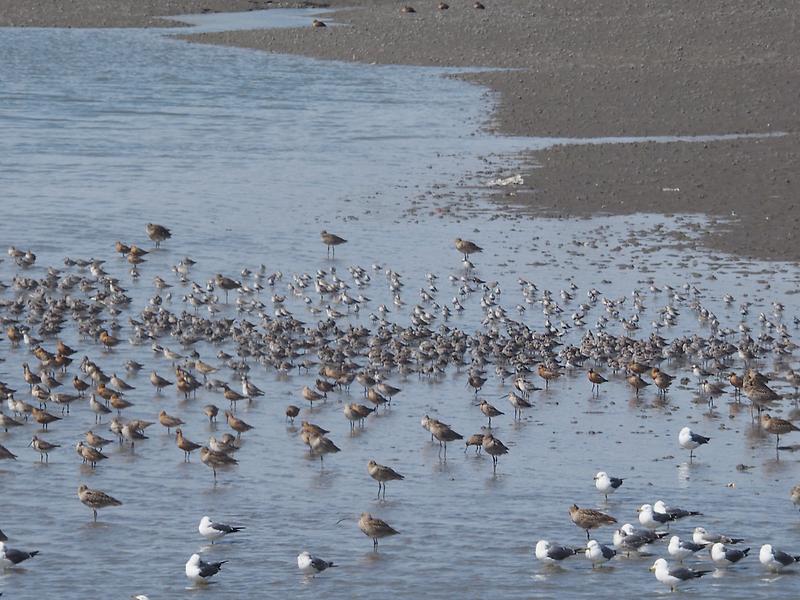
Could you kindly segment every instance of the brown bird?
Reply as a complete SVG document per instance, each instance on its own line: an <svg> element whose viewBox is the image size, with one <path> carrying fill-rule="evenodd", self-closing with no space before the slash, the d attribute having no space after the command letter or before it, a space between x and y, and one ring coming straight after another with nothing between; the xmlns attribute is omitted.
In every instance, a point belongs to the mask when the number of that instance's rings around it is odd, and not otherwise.
<svg viewBox="0 0 800 600"><path fill-rule="evenodd" d="M438 421L432 420L430 422L430 431L435 438L439 441L440 449L440 454L443 445L444 449L444 455L446 460L446 455L447 443L453 441L463 439L462 435L457 433L448 426Z"/></svg>
<svg viewBox="0 0 800 600"><path fill-rule="evenodd" d="M6 448L0 444L0 460L14 460L18 457Z"/></svg>
<svg viewBox="0 0 800 600"><path fill-rule="evenodd" d="M43 426L43 429L47 430L49 423L59 420L61 420L61 418L51 414L47 411L32 407L32 413L35 421Z"/></svg>
<svg viewBox="0 0 800 600"><path fill-rule="evenodd" d="M483 450L492 457L493 465L493 472L496 472L496 468L499 456L507 454L509 450L502 442L491 434L485 434L482 441Z"/></svg>
<svg viewBox="0 0 800 600"><path fill-rule="evenodd" d="M183 420L177 417L169 415L165 410L161 410L159 414L159 423L168 429L168 434L170 433L170 429L185 424Z"/></svg>
<svg viewBox="0 0 800 600"><path fill-rule="evenodd" d="M409 14L416 13L416 10L412 7L408 5L404 5L406 6L401 7L400 12Z"/></svg>
<svg viewBox="0 0 800 600"><path fill-rule="evenodd" d="M22 425L24 424L16 420L0 411L0 426L7 434L9 428L24 426Z"/></svg>
<svg viewBox="0 0 800 600"><path fill-rule="evenodd" d="M636 396L638 397L640 391L651 384L642 379L641 376L635 373L632 373L626 377L626 381L635 391Z"/></svg>
<svg viewBox="0 0 800 600"><path fill-rule="evenodd" d="M216 452L204 446L200 450L201 461L213 470L215 482L217 477L217 468L229 465L234 465L239 464L237 460L225 453L221 452Z"/></svg>
<svg viewBox="0 0 800 600"><path fill-rule="evenodd" d="M107 349L112 348L116 346L120 343L120 339L113 336L109 334L106 330L102 330L99 336L99 340L103 346Z"/></svg>
<svg viewBox="0 0 800 600"><path fill-rule="evenodd" d="M580 508L574 503L569 509L570 517L573 523L587 532L587 541L590 537L589 530L605 525L616 523L618 522L614 517L593 509Z"/></svg>
<svg viewBox="0 0 800 600"><path fill-rule="evenodd" d="M75 375L72 382L74 389L78 392L80 396L83 396L85 391L91 386L82 380L76 375Z"/></svg>
<svg viewBox="0 0 800 600"><path fill-rule="evenodd" d="M347 242L347 240L335 234L329 233L325 230L322 230L320 235L322 242L327 246L328 256L331 256L331 250L332 252L332 257L335 258L335 247L339 245L343 244Z"/></svg>
<svg viewBox="0 0 800 600"><path fill-rule="evenodd" d="M503 415L505 414L490 404L484 399L479 405L480 410L484 415L488 417L488 427L491 428L491 418Z"/></svg>
<svg viewBox="0 0 800 600"><path fill-rule="evenodd" d="M184 437L181 429L177 427L176 432L176 443L177 447L184 451L185 457L185 461L190 461L190 453L202 447L201 445L193 442Z"/></svg>
<svg viewBox="0 0 800 600"><path fill-rule="evenodd" d="M123 399L120 394L114 394L109 398L109 403L112 407L118 411L118 415L121 414L121 410L128 408L135 404Z"/></svg>
<svg viewBox="0 0 800 600"><path fill-rule="evenodd" d="M455 247L458 251L464 255L464 261L468 260L468 256L475 253L480 253L483 249L473 242L472 241L464 240L460 238L456 238L454 242Z"/></svg>
<svg viewBox="0 0 800 600"><path fill-rule="evenodd" d="M28 447L31 447L40 453L40 463L43 459L47 462L49 462L49 451L53 450L61 446L60 445L51 443L39 438L34 435Z"/></svg>
<svg viewBox="0 0 800 600"><path fill-rule="evenodd" d="M149 379L151 383L157 390L159 392L164 388L169 386L174 383L158 375L156 371L150 373Z"/></svg>
<svg viewBox="0 0 800 600"><path fill-rule="evenodd" d="M313 402L322 400L325 397L307 386L304 386L301 392L303 398L310 402L310 403L313 408Z"/></svg>
<svg viewBox="0 0 800 600"><path fill-rule="evenodd" d="M781 435L787 434L793 431L800 431L800 428L796 427L794 424L787 420L776 418L772 418L768 413L760 416L760 423L763 430L769 433L776 435L776 449L777 449Z"/></svg>
<svg viewBox="0 0 800 600"><path fill-rule="evenodd" d="M517 419L517 418L522 419L522 410L526 408L531 408L531 403L523 397L516 395L513 391L509 393L509 401L514 408L514 418Z"/></svg>
<svg viewBox="0 0 800 600"><path fill-rule="evenodd" d="M209 404L205 406L204 405L203 410L204 414L209 418L210 423L216 420L219 410L214 404Z"/></svg>
<svg viewBox="0 0 800 600"><path fill-rule="evenodd" d="M471 435L466 441L465 444L465 454L469 447L474 445L475 449L475 453L478 454L481 452L484 435L479 433Z"/></svg>
<svg viewBox="0 0 800 600"><path fill-rule="evenodd" d="M592 392L596 392L599 396L599 389L600 385L607 382L607 379L601 375L590 368L588 372L587 376L592 385Z"/></svg>
<svg viewBox="0 0 800 600"><path fill-rule="evenodd" d="M92 468L95 468L97 463L101 460L109 458L100 451L95 448L85 445L83 442L79 441L76 446L76 451L82 458L84 463L89 463Z"/></svg>
<svg viewBox="0 0 800 600"><path fill-rule="evenodd" d="M299 407L292 405L288 405L285 410L285 414L287 419L294 423L294 418L298 416L300 411Z"/></svg>
<svg viewBox="0 0 800 600"><path fill-rule="evenodd" d="M325 28L326 24L322 21L317 19L313 19L312 23L312 27L315 28Z"/></svg>
<svg viewBox="0 0 800 600"><path fill-rule="evenodd" d="M315 454L319 456L322 464L325 453L326 454L338 453L340 450L331 440L322 435L311 435L309 439L309 444L312 454Z"/></svg>
<svg viewBox="0 0 800 600"><path fill-rule="evenodd" d="M391 468L377 463L373 460L368 461L368 471L371 477L379 483L378 499L381 497L381 487L383 490L383 498L385 499L386 486L385 483L391 480L403 480L404 476L398 473Z"/></svg>
<svg viewBox="0 0 800 600"><path fill-rule="evenodd" d="M232 412L228 411L225 411L225 415L227 420L228 425L235 431L237 432L237 437L240 437L242 433L253 429L253 426L249 425L244 421L234 416Z"/></svg>
<svg viewBox="0 0 800 600"><path fill-rule="evenodd" d="M215 275L215 282L217 286L221 288L225 291L226 299L226 303L227 305L229 291L241 288L241 283L230 278L224 276L219 273Z"/></svg>
<svg viewBox="0 0 800 600"><path fill-rule="evenodd" d="M97 510L107 507L119 506L123 503L102 491L90 489L83 483L78 490L78 496L81 502L86 506L92 509L95 523L97 520Z"/></svg>
<svg viewBox="0 0 800 600"><path fill-rule="evenodd" d="M171 238L171 231L167 228L159 224L147 223L146 226L146 231L149 238L155 242L155 247L159 248L161 242Z"/></svg>
<svg viewBox="0 0 800 600"><path fill-rule="evenodd" d="M112 440L106 439L98 435L93 433L90 429L85 435L86 442L89 446L97 448L101 448L106 445L112 442Z"/></svg>
<svg viewBox="0 0 800 600"><path fill-rule="evenodd" d="M542 364L539 364L537 370L538 374L541 378L545 380L545 385L547 389L550 380L554 380L560 377L561 373L555 369L549 368Z"/></svg>
<svg viewBox="0 0 800 600"><path fill-rule="evenodd" d="M364 534L373 539L373 545L376 550L378 543L378 539L401 533L382 520L374 517L370 514L365 512L361 514L358 525L360 529Z"/></svg>

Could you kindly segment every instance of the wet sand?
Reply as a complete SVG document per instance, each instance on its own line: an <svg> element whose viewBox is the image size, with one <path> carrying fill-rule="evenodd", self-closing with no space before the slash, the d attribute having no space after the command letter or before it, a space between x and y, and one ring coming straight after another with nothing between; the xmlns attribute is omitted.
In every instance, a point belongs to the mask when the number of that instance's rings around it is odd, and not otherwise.
<svg viewBox="0 0 800 600"><path fill-rule="evenodd" d="M757 258L797 260L800 254L794 243L798 216L798 88L796 75L800 58L800 8L790 0L757 4L744 0L710 3L645 1L633 4L607 0L485 0L486 10L473 9L473 0L452 0L448 10L438 10L436 1L410 2L417 13L400 13L400 2L385 0L333 0L327 4L341 9L329 18L344 26L189 35L185 39L316 57L369 63L501 68L505 70L465 76L497 91L498 111L486 115L486 127L510 135L562 137L634 136L788 132L787 137L698 143L560 146L524 156L524 185L514 191L513 202L536 214L570 216L640 212L698 212L726 219L706 235L709 247ZM153 16L213 9L242 10L267 7L265 2L110 2L101 9L84 0L68 4L54 17L42 2L20 7L8 0L0 0L0 24L136 26L157 24ZM508 190L501 191L498 200L506 204Z"/></svg>

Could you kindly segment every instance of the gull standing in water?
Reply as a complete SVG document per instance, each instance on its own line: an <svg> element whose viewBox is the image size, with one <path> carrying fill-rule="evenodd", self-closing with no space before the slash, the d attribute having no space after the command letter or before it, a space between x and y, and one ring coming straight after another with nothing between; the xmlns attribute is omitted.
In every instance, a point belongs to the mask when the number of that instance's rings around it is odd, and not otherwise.
<svg viewBox="0 0 800 600"><path fill-rule="evenodd" d="M670 555L679 562L680 562L701 550L707 548L707 544L698 544L693 542L680 540L679 536L676 535L671 537L668 547L668 551Z"/></svg>
<svg viewBox="0 0 800 600"><path fill-rule="evenodd" d="M595 540L588 540L585 555L592 563L592 568L594 568L601 564L609 561L617 555L617 551L599 543Z"/></svg>
<svg viewBox="0 0 800 600"><path fill-rule="evenodd" d="M308 552L304 551L297 556L297 563L298 567L303 574L313 576L320 573L325 570L337 566L331 561L327 561L317 557L313 556Z"/></svg>
<svg viewBox="0 0 800 600"><path fill-rule="evenodd" d="M582 549L563 546L557 544L553 544L547 540L539 540L535 547L534 554L537 559L544 562L552 564L562 561L569 557L577 554Z"/></svg>
<svg viewBox="0 0 800 600"><path fill-rule="evenodd" d="M595 486L600 492L604 494L606 500L608 500L608 495L612 493L622 486L624 480L621 478L611 477L605 471L600 471L594 476Z"/></svg>
<svg viewBox="0 0 800 600"><path fill-rule="evenodd" d="M0 541L0 566L4 568L14 567L24 561L34 557L40 552L38 551L33 551L29 552L7 547L4 542Z"/></svg>
<svg viewBox="0 0 800 600"><path fill-rule="evenodd" d="M655 573L656 580L670 587L671 591L675 591L678 586L693 579L699 578L710 572L709 570L695 571L684 567L670 568L666 560L660 557L649 569Z"/></svg>
<svg viewBox="0 0 800 600"><path fill-rule="evenodd" d="M212 522L208 516L204 516L201 520L198 529L200 534L207 539L211 541L212 544L217 540L222 538L229 534L238 532L244 529L244 527L238 527L216 522Z"/></svg>
<svg viewBox="0 0 800 600"><path fill-rule="evenodd" d="M693 458L693 450L704 444L707 444L711 438L693 433L688 426L682 428L679 433L679 444L682 448L690 450L690 463Z"/></svg>
<svg viewBox="0 0 800 600"><path fill-rule="evenodd" d="M747 556L750 550L749 547L742 550L726 548L724 544L719 542L713 544L710 550L710 555L713 562L719 567L726 567L735 564Z"/></svg>
<svg viewBox="0 0 800 600"><path fill-rule="evenodd" d="M212 563L207 563L201 560L199 554L194 553L190 558L185 565L185 576L195 583L205 584L209 583L209 579L219 572L221 568L227 561L223 561Z"/></svg>
<svg viewBox="0 0 800 600"><path fill-rule="evenodd" d="M764 544L761 548L759 554L759 559L760 563L773 572L777 572L800 561L800 556L796 555L791 555L785 552L775 549L771 544Z"/></svg>

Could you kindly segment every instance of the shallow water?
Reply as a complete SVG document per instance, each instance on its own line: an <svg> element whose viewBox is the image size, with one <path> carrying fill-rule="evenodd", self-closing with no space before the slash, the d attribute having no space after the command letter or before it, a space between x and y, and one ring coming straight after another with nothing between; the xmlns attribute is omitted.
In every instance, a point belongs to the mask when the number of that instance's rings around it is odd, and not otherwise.
<svg viewBox="0 0 800 600"><path fill-rule="evenodd" d="M382 265L362 293L373 299L352 321L365 324L381 302L393 309L389 319L406 325L428 271L439 275L437 300L446 305L459 291L446 277L465 274L452 240L458 235L483 245L474 274L503 288L498 301L512 315L523 299L517 280L521 276L558 295L573 280L579 291L562 316L565 322L593 286L609 298L628 297L620 316L633 316L630 293L636 287L647 297L638 337L645 337L669 294L648 292L648 283L697 286L701 303L716 313L723 327L738 327L740 302L753 302L748 320L757 335L759 311L772 317L771 301L785 302L784 320L796 331L798 271L792 265L767 265L691 252L692 240L708 224L696 218L633 217L562 221L495 216L473 187L487 167L481 157L513 151L522 141L491 138L479 131L491 108L483 90L423 69L356 66L186 44L152 31L59 30L2 30L0 138L0 243L35 250L39 260L24 275L38 278L65 256L102 258L135 300L119 320L123 340L130 336L129 322L155 292L151 282L158 273L176 285L166 307L179 312L188 289L178 286L169 268L187 254L198 261L189 277L202 285L218 271L234 277L244 267L284 272L273 293L285 293L292 274L334 268L345 279L348 265ZM425 412L442 419L466 436L486 425L475 401L484 397L509 414L508 386L492 377L477 397L466 388L466 372L453 369L438 380L396 376L389 381L402 389L392 408L370 418L354 436L341 413L342 401L362 401L356 385L301 416L328 428L342 452L320 463L310 457L282 414L286 403L304 404L298 391L316 377L294 371L285 377L252 363L251 378L267 395L237 413L256 428L244 436L239 466L214 479L197 456L187 465L162 427L155 424L135 450L113 446L95 472L81 465L72 447L93 423L93 414L80 403L45 436L62 445L44 465L27 445L33 425L0 437L20 459L0 463L3 510L0 525L13 547L43 551L24 569L0 573L0 590L12 598L122 597L145 592L152 598L214 596L357 597L422 594L432 597L587 597L646 596L663 591L647 570L653 559L617 560L612 568L593 572L581 557L554 571L532 560L532 547L540 537L579 546L586 538L567 518L571 503L605 509L623 522L636 520L635 507L662 497L670 504L705 512L705 517L672 528L684 536L696 525L745 537L754 552L766 541L796 553L800 547L800 519L787 494L798 479L798 460L786 451L776 461L773 441L753 427L749 414L724 396L713 413L695 399L694 384L672 386L666 407L649 391L637 402L620 376L612 376L595 400L581 368L534 395L535 407L516 425L507 415L494 420L495 434L511 448L493 477L490 459L450 446L446 463L418 421ZM184 418L187 438L202 442L213 432L199 409L208 402L226 405L220 393L204 390L187 402L171 388L157 395L146 379L152 368L171 378L171 364L144 345L105 351L69 326L62 338L113 374L131 357L147 365L140 375L126 378L138 388L126 397L135 403L126 416L154 420L160 408ZM734 598L796 598L796 577L766 577L753 556L723 576L703 578L689 590ZM130 280L128 263L112 254L115 239L150 247L143 226L149 221L170 225L174 236L141 267L141 280ZM187 589L182 564L197 550L208 560L230 560L209 590ZM195 529L202 514L248 527L235 541L207 547ZM123 508L103 510L97 526L74 494L81 481L123 500ZM355 524L362 510L384 518L403 533L382 542L377 554ZM0 377L27 399L20 364L34 358L2 341ZM299 576L293 560L303 548L339 563L339 569L310 581ZM386 502L378 502L365 463L371 458L398 469L407 481L390 483ZM684 423L713 438L690 466L675 440ZM481 325L480 292L463 299L466 311L448 322L470 333ZM606 505L593 486L592 475L601 468L627 480ZM708 334L684 301L676 301L681 320L662 335ZM389 267L403 275L405 309L395 309L382 270ZM317 235L323 227L350 240L328 261ZM531 304L522 318L534 328L545 324L539 305ZM233 347L198 344L200 356L216 365L215 352ZM314 321L299 298L285 303L301 320ZM7 284L18 270L8 258L0 266L0 280ZM687 364L666 364L665 371L692 378ZM257 315L237 315L233 299L219 315L257 320ZM592 328L604 310L597 304L585 321ZM563 340L575 343L585 331L575 327ZM737 298L730 308L721 301L726 290ZM175 339L158 342L185 354ZM269 288L259 298L272 313ZM755 467L744 473L734 469L739 462ZM608 544L610 528L595 535Z"/></svg>

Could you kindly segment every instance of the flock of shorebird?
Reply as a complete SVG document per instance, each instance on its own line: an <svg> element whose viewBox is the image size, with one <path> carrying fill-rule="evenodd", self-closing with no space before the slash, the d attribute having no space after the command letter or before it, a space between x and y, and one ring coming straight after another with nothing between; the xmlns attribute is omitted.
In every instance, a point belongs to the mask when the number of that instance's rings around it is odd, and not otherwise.
<svg viewBox="0 0 800 600"><path fill-rule="evenodd" d="M735 403L746 398L763 431L776 437L776 453L797 448L780 445L781 437L800 430L789 420L770 416L784 398L767 376L755 368L757 357L790 357L795 347L777 302L772 317L759 315L764 330L755 339L744 320L751 305L741 304L742 321L737 330L725 328L689 285L682 290L651 287L651 292L669 295L650 336L636 339L646 292L634 291L631 308L590 288L585 302L567 319L564 306L575 298L576 285L556 296L527 280L519 279L523 302L515 307L518 317L500 304L500 286L477 278L471 256L483 251L476 243L458 238L454 246L462 256L463 275L449 277L457 292L450 303L440 301L438 277L430 273L405 326L387 320L390 312L404 310L402 275L384 270L395 309L383 304L373 310L363 291L372 281L368 269L351 266L349 282L334 269L294 275L284 289L319 320L313 326L301 321L287 306L280 273L243 269L239 278L218 274L203 284L192 280L193 259L185 258L172 267L174 282L155 276L155 291L139 314L130 317L126 340L118 317L129 312L132 300L118 278L106 272L103 260L66 258L64 270L50 266L40 278L25 275L36 265L35 253L11 247L7 253L20 269L10 282L11 294L0 300L0 313L8 342L2 359L20 358L20 387L0 381L0 393L10 413L0 410L0 427L7 435L34 422L41 427L28 443L45 463L61 446L45 438L77 405L93 413L95 427L74 443L77 455L92 469L108 458L102 447L114 442L93 431L106 419L119 444L129 443L132 451L157 419L188 462L195 451L217 481L218 471L237 465L241 437L254 428L235 413L238 402L249 402L265 394L251 379L251 364L279 372L318 373L297 395L310 405L326 401L330 393L348 393L353 382L362 387L366 403L344 402L341 410L353 431L403 390L387 382L393 375L437 378L451 367L466 368L465 383L477 395L493 372L501 385L511 382L507 397L517 419L533 407L532 394L569 372L584 370L594 395L609 381L599 370L622 375L636 396L652 384L663 397L678 378L656 366L666 360L681 364L692 362L691 373L710 410L730 385ZM201 386L220 394L228 410L207 403L201 411L212 425L221 413L231 431L200 444L183 434L184 420L161 410L155 420L125 419L122 414L135 406L133 387L115 373L108 374L89 354L112 357L114 348L124 344L151 344L156 355L170 362L173 375L153 369L148 379L156 393L171 387L189 400ZM585 547L567 547L541 540L534 547L537 559L556 564L582 551L595 567L624 554L638 553L668 535L658 528L701 513L670 508L661 501L639 507L640 530L627 524L615 531L613 548L590 539L590 530L618 522L609 514L572 505L569 518L588 535ZM488 425L466 439L443 421L425 414L420 424L439 445L440 460L447 461L447 444L459 441L491 456L493 472L509 449L492 431L492 421L505 413L484 399L475 404ZM690 543L672 535L667 552L678 563L707 548L713 563L722 568L746 558L748 551L728 547L742 540L709 534L698 526ZM303 419L298 436L322 465L326 456L341 452L322 426ZM469 298L478 296L483 313L482 327L470 334L447 324ZM671 588L703 575L705 571L672 566L661 557L652 565L657 579ZM688 308L711 333L667 339L659 333L675 323L682 308ZM123 504L107 492L80 484L77 495L97 520L98 510ZM377 546L380 539L400 533L385 521L364 511L357 526ZM184 567L187 578L200 584L218 573L225 562L206 562L194 553ZM128 261L130 277L137 280L151 250L118 242L114 249ZM387 482L405 479L398 471L370 459L366 473L378 483L378 499L385 498ZM765 544L758 557L766 567L778 571L799 559ZM11 568L38 554L7 547L0 530L0 565ZM695 451L712 440L684 426L677 441L693 461ZM296 558L299 570L312 576L336 565L304 551ZM198 531L212 542L243 528L203 519ZM192 349L197 342L234 344L235 355L219 350L215 364ZM623 480L599 471L593 480L606 499L623 485ZM541 332L524 324L524 312L537 303L547 319ZM157 249L172 236L169 228L149 222L145 230ZM85 355L76 363L76 351L60 338L66 327L74 327ZM323 230L320 236L331 258L346 239ZM184 288L182 312L172 312L165 303L176 286ZM284 418L293 422L303 410L293 403L284 409ZM226 370L241 384L241 392L215 375ZM234 292L238 320L225 317L226 305ZM798 393L800 375L790 370L784 381ZM159 344L169 336L182 345L182 354ZM584 332L577 345L563 342L572 329ZM130 359L119 368L135 373L145 366ZM17 453L0 444L0 459L17 459ZM271 289L272 315L259 295L267 288ZM593 328L585 325L594 308L603 308ZM366 308L370 325L350 321ZM791 501L800 507L800 485L791 490ZM740 376L732 366L738 359L745 367ZM620 335L608 331L616 322L624 332Z"/></svg>

